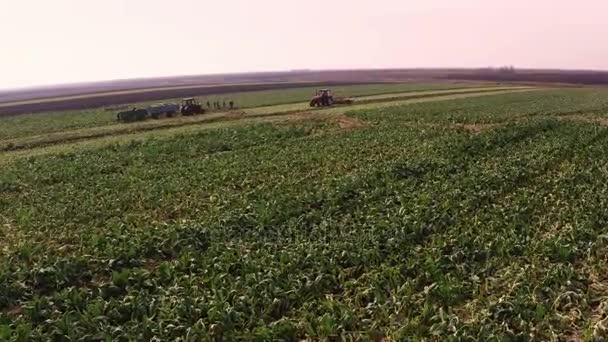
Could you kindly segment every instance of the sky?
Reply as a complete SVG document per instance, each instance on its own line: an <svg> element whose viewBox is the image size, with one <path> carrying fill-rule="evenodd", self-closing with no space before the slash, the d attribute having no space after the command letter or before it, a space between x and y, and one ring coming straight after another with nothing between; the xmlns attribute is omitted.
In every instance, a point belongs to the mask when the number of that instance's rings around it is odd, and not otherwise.
<svg viewBox="0 0 608 342"><path fill-rule="evenodd" d="M511 65L529 68L608 69L608 21L604 19L608 10L607 0L272 0L0 0L0 88L130 78L234 72L312 69L443 67L477 67Z"/></svg>

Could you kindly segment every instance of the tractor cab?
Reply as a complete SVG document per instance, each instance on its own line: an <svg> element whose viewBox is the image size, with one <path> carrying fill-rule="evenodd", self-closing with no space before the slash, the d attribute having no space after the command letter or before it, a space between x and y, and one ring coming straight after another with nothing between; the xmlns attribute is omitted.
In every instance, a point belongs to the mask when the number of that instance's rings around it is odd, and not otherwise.
<svg viewBox="0 0 608 342"><path fill-rule="evenodd" d="M327 106L331 106L332 105L334 101L332 93L330 89L321 89L317 90L316 95L311 99L310 104L311 107Z"/></svg>
<svg viewBox="0 0 608 342"><path fill-rule="evenodd" d="M317 91L317 96L331 96L331 90L329 89L321 89Z"/></svg>
<svg viewBox="0 0 608 342"><path fill-rule="evenodd" d="M193 98L186 98L182 100L182 106L189 106L196 105L199 103Z"/></svg>
<svg viewBox="0 0 608 342"><path fill-rule="evenodd" d="M350 98L340 97L335 97L330 89L316 89L316 95L312 98L310 102L310 106L313 107L331 106L335 104L352 104L354 100Z"/></svg>
<svg viewBox="0 0 608 342"><path fill-rule="evenodd" d="M193 98L186 98L182 100L181 110L180 111L182 115L188 116L196 114L202 114L205 112L202 106Z"/></svg>

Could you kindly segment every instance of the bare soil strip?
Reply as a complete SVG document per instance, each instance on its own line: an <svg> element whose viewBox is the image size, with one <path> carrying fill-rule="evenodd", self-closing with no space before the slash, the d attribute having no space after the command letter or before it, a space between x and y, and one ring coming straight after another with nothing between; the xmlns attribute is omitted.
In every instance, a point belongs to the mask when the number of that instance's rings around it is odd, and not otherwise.
<svg viewBox="0 0 608 342"><path fill-rule="evenodd" d="M467 130L466 131L477 134L494 128L502 126L501 124L456 124L451 127Z"/></svg>
<svg viewBox="0 0 608 342"><path fill-rule="evenodd" d="M571 115L557 116L556 119L563 121L567 121L587 123L596 124L600 126L607 127L608 127L608 118L605 117L587 116L580 114L574 114L576 115Z"/></svg>

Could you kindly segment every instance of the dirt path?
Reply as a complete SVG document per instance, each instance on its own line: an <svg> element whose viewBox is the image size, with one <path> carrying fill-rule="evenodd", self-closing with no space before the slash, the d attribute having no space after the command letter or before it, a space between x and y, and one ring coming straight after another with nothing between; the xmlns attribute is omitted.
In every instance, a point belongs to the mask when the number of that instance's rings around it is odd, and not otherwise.
<svg viewBox="0 0 608 342"><path fill-rule="evenodd" d="M600 125L598 126L608 127L608 118L602 117L587 116L580 114L576 114L574 115L568 115L558 116L554 117L558 120L563 121L581 122L584 123L590 123Z"/></svg>

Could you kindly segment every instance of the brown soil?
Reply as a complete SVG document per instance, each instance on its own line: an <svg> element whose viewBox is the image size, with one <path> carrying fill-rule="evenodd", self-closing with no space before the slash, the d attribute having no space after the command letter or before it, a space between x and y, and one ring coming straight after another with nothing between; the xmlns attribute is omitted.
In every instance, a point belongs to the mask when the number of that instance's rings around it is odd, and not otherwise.
<svg viewBox="0 0 608 342"><path fill-rule="evenodd" d="M504 124L447 124L437 123L415 122L413 121L406 124L409 127L417 128L417 127L440 128L456 129L460 130L464 130L471 133L476 134L496 128L501 126Z"/></svg>
<svg viewBox="0 0 608 342"><path fill-rule="evenodd" d="M577 114L579 115L557 116L558 120L571 121L587 123L592 123L608 127L608 118L602 117L585 116L583 115Z"/></svg>
<svg viewBox="0 0 608 342"><path fill-rule="evenodd" d="M339 116L332 119L337 123L340 128L340 129L349 130L359 129L369 125L365 121L355 118L344 116Z"/></svg>
<svg viewBox="0 0 608 342"><path fill-rule="evenodd" d="M470 132L475 134L495 128L499 126L500 125L494 124L456 124L458 125L454 125L454 127L463 129Z"/></svg>
<svg viewBox="0 0 608 342"><path fill-rule="evenodd" d="M242 111L229 111L231 112L227 112L225 116L226 119L237 119L242 118L246 116L246 112Z"/></svg>
<svg viewBox="0 0 608 342"><path fill-rule="evenodd" d="M359 119L346 116L342 114L338 115L334 115L320 114L308 112L304 112L300 113L297 113L285 116L287 122L299 121L308 120L320 120L329 121L337 124L340 130L350 130L359 129L368 126L368 123L364 121Z"/></svg>
<svg viewBox="0 0 608 342"><path fill-rule="evenodd" d="M5 312L7 316L11 317L15 317L19 316L23 313L23 309L21 306L17 305L15 305L8 307L8 308Z"/></svg>

